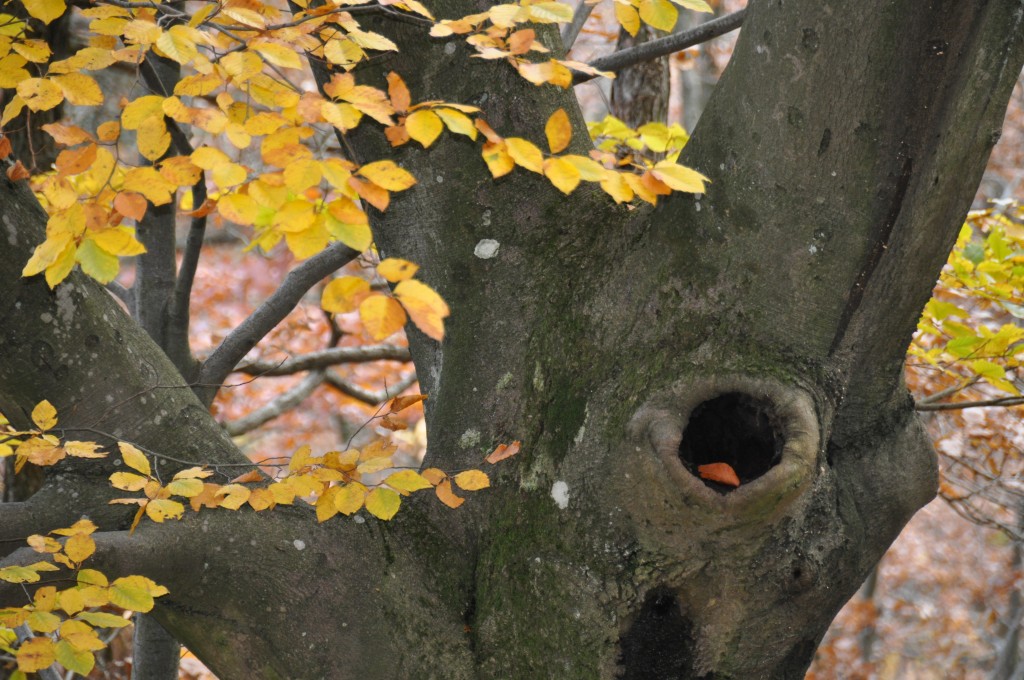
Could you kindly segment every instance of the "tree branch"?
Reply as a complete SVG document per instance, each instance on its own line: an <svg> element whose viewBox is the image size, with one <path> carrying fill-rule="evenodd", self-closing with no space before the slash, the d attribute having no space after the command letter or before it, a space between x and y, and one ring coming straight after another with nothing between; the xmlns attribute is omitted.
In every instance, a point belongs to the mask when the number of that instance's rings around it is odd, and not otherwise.
<svg viewBox="0 0 1024 680"><path fill-rule="evenodd" d="M747 8L705 23L695 28L659 39L594 60L589 65L599 70L616 72L641 62L647 61L679 51L723 35L739 28L746 17ZM595 75L578 73L574 74L574 86L592 80Z"/></svg>
<svg viewBox="0 0 1024 680"><path fill-rule="evenodd" d="M582 28L591 14L597 3L591 4L583 0L580 1L576 8L571 22L564 27L562 31L562 37L564 48L566 55L570 51Z"/></svg>
<svg viewBox="0 0 1024 680"><path fill-rule="evenodd" d="M203 363L200 372L200 399L209 405L226 376L231 373L244 356L268 333L289 314L313 285L357 257L359 253L341 243L335 243L289 272L282 284L259 308L228 335L225 339Z"/></svg>
<svg viewBox="0 0 1024 680"><path fill-rule="evenodd" d="M324 382L325 376L323 371L315 371L306 376L300 383L273 399L268 403L237 420L224 422L223 426L230 436L238 436L255 429L293 409L309 397L316 388Z"/></svg>
<svg viewBox="0 0 1024 680"><path fill-rule="evenodd" d="M188 333L190 322L190 302L192 289L206 230L207 216L203 214L192 218L168 312L167 342L170 348L175 350L181 356L170 356L188 381L193 379L198 371L198 365L192 354L188 339ZM205 172L201 172L200 178L192 188L193 210L202 211L207 195L205 180Z"/></svg>
<svg viewBox="0 0 1024 680"><path fill-rule="evenodd" d="M1008 407L1024 405L1024 397L1008 397L985 400L973 401L966 402L926 403L918 402L915 406L915 410L922 412L926 412L956 410L961 410L970 408L991 407Z"/></svg>
<svg viewBox="0 0 1024 680"><path fill-rule="evenodd" d="M253 360L239 365L234 371L255 376L280 376L291 375L299 372L326 368L345 363L361 363L386 360L404 362L412 361L408 348L391 345L372 345L356 347L334 347L290 358L282 362L275 362L264 360Z"/></svg>
<svg viewBox="0 0 1024 680"><path fill-rule="evenodd" d="M324 379L329 386L346 395L373 406L383 403L404 391L417 381L416 373L414 373L392 386L377 392L372 392L359 387L341 378L332 372L327 372Z"/></svg>

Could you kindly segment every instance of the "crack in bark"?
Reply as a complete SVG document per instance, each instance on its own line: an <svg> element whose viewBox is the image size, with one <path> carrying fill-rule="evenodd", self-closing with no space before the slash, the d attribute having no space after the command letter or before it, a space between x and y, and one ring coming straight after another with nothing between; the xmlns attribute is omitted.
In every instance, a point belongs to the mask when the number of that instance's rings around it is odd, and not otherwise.
<svg viewBox="0 0 1024 680"><path fill-rule="evenodd" d="M868 284L882 258L883 253L888 247L889 241L905 200L913 170L913 158L905 156L900 174L895 183L893 196L886 219L879 227L872 236L873 245L867 257L847 295L847 300L837 325L837 330L829 350L829 356L834 355L845 337L849 324L861 303ZM904 153L906 149L901 149L900 156Z"/></svg>

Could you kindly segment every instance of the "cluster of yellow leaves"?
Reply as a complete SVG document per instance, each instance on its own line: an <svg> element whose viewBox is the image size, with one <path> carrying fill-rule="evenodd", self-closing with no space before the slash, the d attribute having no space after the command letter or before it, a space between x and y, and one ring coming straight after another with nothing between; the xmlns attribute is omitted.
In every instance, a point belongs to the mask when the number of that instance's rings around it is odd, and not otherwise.
<svg viewBox="0 0 1024 680"><path fill-rule="evenodd" d="M442 20L435 24L429 33L435 37L446 37L454 35L466 35L466 42L476 50L475 57L486 59L506 59L527 80L537 85L548 83L567 89L573 82L572 70L597 76L614 77L612 73L600 71L582 62L549 58L534 62L526 58L532 53L546 54L551 51L536 39L535 31L531 28L516 28L522 24L553 24L571 22L573 15L572 7L564 3L548 0L522 0L518 3L495 5L486 12L469 15L456 20Z"/></svg>
<svg viewBox="0 0 1024 680"><path fill-rule="evenodd" d="M98 527L84 518L70 527L53 531L48 535L31 535L26 543L37 552L49 556L52 561L40 561L29 565L0 567L0 580L12 583L39 583L41 573L59 571L58 563L75 572L74 585L63 589L47 585L36 590L30 603L23 606L0 609L0 650L14 657L18 666L11 676L11 680L25 680L25 674L40 671L55 663L86 677L95 665L94 653L106 647L97 632L96 628L119 628L129 625L127 617L100 610L111 607L146 613L154 607L154 598L168 593L167 589L142 576L126 576L111 581L100 571L82 568L82 563L95 553L96 545L91 535ZM14 629L26 627L34 635L20 641Z"/></svg>
<svg viewBox="0 0 1024 680"><path fill-rule="evenodd" d="M588 131L597 148L601 151L615 154L620 163L624 160L635 165L642 165L645 161L649 163L661 159L675 162L689 139L688 133L677 123L670 126L663 123L647 123L634 130L613 115L607 115L602 121L588 122Z"/></svg>
<svg viewBox="0 0 1024 680"><path fill-rule="evenodd" d="M116 472L109 477L114 488L132 492L143 491L144 497L114 499L111 503L139 505L131 527L133 531L144 515L157 522L182 518L185 504L173 496L188 502L194 512L207 507L237 510L246 505L256 511L270 510L279 505L292 505L299 499L315 507L318 520L322 522L338 514L351 515L363 509L382 520L390 520L400 508L401 497L420 490L433 488L440 501L455 509L465 501L455 493L453 485L465 491L479 490L490 486L488 475L478 470L468 470L452 475L434 467L419 471L396 467L393 457L397 449L388 439L378 439L360 450L331 451L314 457L309 446L302 446L291 455L285 476L260 486L247 485L266 481L262 474L253 470L223 485L207 481L215 472L200 465L180 471L165 486L156 476L146 455L130 444L120 441L119 446L124 464L135 472ZM424 394L393 398L386 413L378 416L386 429L402 429L401 425L390 420L390 416L427 398ZM519 442L508 446L502 445L486 459L493 464L519 452Z"/></svg>
<svg viewBox="0 0 1024 680"><path fill-rule="evenodd" d="M15 455L15 472L20 471L27 462L42 466L54 465L68 456L83 458L101 458L107 456L96 443L80 441L63 441L51 432L57 425L56 409L45 399L34 408L31 417L38 429L18 430L12 426L4 415L0 413L0 459Z"/></svg>
<svg viewBox="0 0 1024 680"><path fill-rule="evenodd" d="M434 290L425 284L412 278L419 269L416 264L397 258L386 258L377 265L376 272L387 281L396 284L391 295L373 290L368 280L353 276L338 277L328 283L322 294L321 305L324 310L337 314L341 314L358 311L361 322L368 333L374 340L382 340L402 329L409 318L424 334L440 342L444 335L444 320L450 313L448 306Z"/></svg>
<svg viewBox="0 0 1024 680"><path fill-rule="evenodd" d="M942 273L934 296L927 304L918 326L918 332L909 350L910 356L970 382L982 381L1002 392L1020 397L1020 391L1013 381L1024 360L1024 328L1012 320L1024 318L1024 210L1018 206L1002 211L992 209L970 213L947 263Z"/></svg>
<svg viewBox="0 0 1024 680"><path fill-rule="evenodd" d="M647 24L656 29L668 32L674 29L678 16L678 11L674 5L700 12L713 13L713 9L703 0L635 0L614 0L615 17L622 27L633 36L636 36L642 22Z"/></svg>
<svg viewBox="0 0 1024 680"><path fill-rule="evenodd" d="M503 138L478 118L476 124L487 139L482 152L484 160L495 178L503 176L519 166L544 176L563 193L569 194L583 181L595 182L618 203L631 201L636 197L655 205L659 196L669 195L672 191L703 193L708 179L699 173L669 160L663 160L652 163L644 159L619 158L612 152L593 149L588 156L572 155L555 155L567 148L571 140L571 126L565 110L559 109L552 114L544 128L551 156L547 157L537 146L527 140L517 137Z"/></svg>

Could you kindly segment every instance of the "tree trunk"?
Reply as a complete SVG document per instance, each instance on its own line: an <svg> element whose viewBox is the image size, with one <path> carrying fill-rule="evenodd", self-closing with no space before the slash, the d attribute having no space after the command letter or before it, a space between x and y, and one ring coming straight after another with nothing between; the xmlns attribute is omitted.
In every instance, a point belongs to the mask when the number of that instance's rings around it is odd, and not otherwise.
<svg viewBox="0 0 1024 680"><path fill-rule="evenodd" d="M158 620L223 678L415 677L420 678L800 678L829 623L913 513L936 493L936 461L900 378L905 348L974 193L1024 54L1023 3L764 0L752 4L732 62L706 109L682 160L713 179L706 196L674 195L654 209L613 206L605 195L580 187L567 200L535 175L519 172L494 183L472 144L446 139L428 153L405 148L396 155L421 181L374 221L380 251L413 260L454 309L442 346L410 330L411 347L427 402L430 465L452 470L476 466L496 443L521 438L525 453L499 467L495 487L454 512L417 497L391 522L336 520L317 525L311 512L285 507L266 513L204 511L173 524L145 524L129 539L122 514L105 508L104 463L53 475L39 495L78 492L80 505L0 505L0 539L45 530L84 510L103 524L98 566L115 573L146 573L171 589L156 611ZM163 355L97 286L77 275L51 293L40 279L20 279L20 268L42 233L42 217L28 195L0 178L0 221L12 255L0 263L0 411L22 418L43 397L55 402L64 427L91 427L183 459L223 462L242 459ZM575 126L574 151L590 145L571 93L524 83L503 64L470 60L402 23L385 27L406 48L379 68L407 74L414 100L443 99L481 106L494 129L539 140L547 116L564 106ZM694 472L711 461L732 463L743 484L734 490L704 484ZM360 132L352 144L369 161L388 152L380 136ZM495 258L473 256L481 238L501 243ZM453 0L435 8L445 18L473 11Z"/></svg>

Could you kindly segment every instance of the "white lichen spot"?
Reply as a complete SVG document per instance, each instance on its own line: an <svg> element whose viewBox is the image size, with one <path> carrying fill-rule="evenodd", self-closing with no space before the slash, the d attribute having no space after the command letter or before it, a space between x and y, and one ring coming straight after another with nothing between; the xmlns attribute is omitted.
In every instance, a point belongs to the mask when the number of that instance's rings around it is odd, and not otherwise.
<svg viewBox="0 0 1024 680"><path fill-rule="evenodd" d="M305 542L300 539L294 539L293 544L296 550L300 551L305 550L306 546Z"/></svg>
<svg viewBox="0 0 1024 680"><path fill-rule="evenodd" d="M486 208L482 214L481 221L482 226L487 227L491 226L491 210Z"/></svg>
<svg viewBox="0 0 1024 680"><path fill-rule="evenodd" d="M353 521L358 524L361 524L365 522L365 518L360 515L356 515L353 517Z"/></svg>
<svg viewBox="0 0 1024 680"><path fill-rule="evenodd" d="M472 428L465 431L459 438L459 448L466 449L477 446L480 443L481 435L479 431Z"/></svg>
<svg viewBox="0 0 1024 680"><path fill-rule="evenodd" d="M811 245L808 249L808 252L812 255L816 254L818 251L817 247L815 245Z"/></svg>
<svg viewBox="0 0 1024 680"><path fill-rule="evenodd" d="M53 316L47 312L45 312L40 315L40 320L44 323L51 323L53 320Z"/></svg>
<svg viewBox="0 0 1024 680"><path fill-rule="evenodd" d="M71 327L74 316L75 307L72 295L74 290L74 286L64 282L64 285L56 287L56 299L57 309L61 325L65 327Z"/></svg>
<svg viewBox="0 0 1024 680"><path fill-rule="evenodd" d="M563 510L568 507L569 499L569 488L566 482L559 480L554 483L551 489L551 496L558 507Z"/></svg>
<svg viewBox="0 0 1024 680"><path fill-rule="evenodd" d="M454 54L456 49L456 45L454 42L450 42L445 45L444 49L445 53L449 55Z"/></svg>
<svg viewBox="0 0 1024 680"><path fill-rule="evenodd" d="M4 226L5 224L7 235L7 241L12 246L16 246L18 242L17 237L17 230L9 216L5 214L2 219Z"/></svg>
<svg viewBox="0 0 1024 680"><path fill-rule="evenodd" d="M500 245L498 241L491 239L481 239L476 245L474 249L474 255L481 259L490 259L495 257L499 251Z"/></svg>
<svg viewBox="0 0 1024 680"><path fill-rule="evenodd" d="M540 363L536 361L535 365L535 369L533 377L533 387L538 391L543 391L545 388L545 383L542 369Z"/></svg>
<svg viewBox="0 0 1024 680"><path fill-rule="evenodd" d="M435 177L436 182L440 184L441 182L442 184L444 180L443 175L439 174Z"/></svg>

